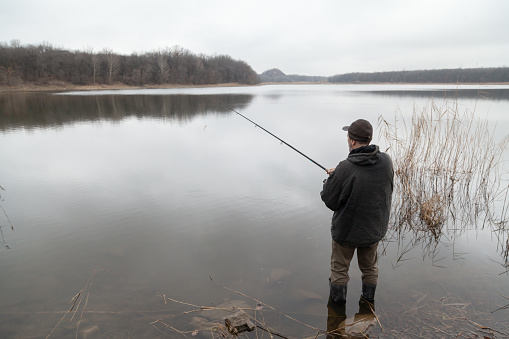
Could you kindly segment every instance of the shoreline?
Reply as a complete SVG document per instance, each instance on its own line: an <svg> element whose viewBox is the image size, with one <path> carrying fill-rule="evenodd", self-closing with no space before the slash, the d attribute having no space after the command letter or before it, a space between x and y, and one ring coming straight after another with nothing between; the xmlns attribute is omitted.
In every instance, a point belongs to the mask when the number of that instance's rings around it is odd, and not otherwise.
<svg viewBox="0 0 509 339"><path fill-rule="evenodd" d="M178 88L196 88L219 87L243 87L258 86L256 85L246 85L235 83L214 84L208 85L190 85L168 84L158 85L136 86L130 86L122 83L106 84L84 85L78 85L61 82L52 82L54 83L42 84L36 84L32 83L15 86L0 86L0 92L43 92L47 91L51 92L58 91L84 91L107 90L139 89L155 89Z"/></svg>
<svg viewBox="0 0 509 339"><path fill-rule="evenodd" d="M69 91L85 91L108 90L141 89L166 89L189 88L233 87L252 87L270 85L459 85L477 85L481 86L486 85L509 85L509 82L493 83L405 83L374 83L370 82L362 83L342 83L320 82L266 82L253 85L234 83L211 84L205 85L191 85L169 84L158 85L136 86L130 86L122 83L106 84L84 85L77 85L61 82L53 82L46 84L36 84L32 83L15 86L0 86L0 93L7 92L46 92Z"/></svg>

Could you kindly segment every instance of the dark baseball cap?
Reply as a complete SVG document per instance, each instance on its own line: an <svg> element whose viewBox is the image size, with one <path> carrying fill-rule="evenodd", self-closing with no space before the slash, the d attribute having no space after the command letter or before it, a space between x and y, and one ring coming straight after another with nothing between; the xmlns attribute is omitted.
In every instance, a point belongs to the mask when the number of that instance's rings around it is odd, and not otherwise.
<svg viewBox="0 0 509 339"><path fill-rule="evenodd" d="M352 140L363 142L370 142L372 138L373 133L373 129L371 124L367 120L359 119L355 121L349 126L346 126L342 128L344 131L348 131L349 137Z"/></svg>

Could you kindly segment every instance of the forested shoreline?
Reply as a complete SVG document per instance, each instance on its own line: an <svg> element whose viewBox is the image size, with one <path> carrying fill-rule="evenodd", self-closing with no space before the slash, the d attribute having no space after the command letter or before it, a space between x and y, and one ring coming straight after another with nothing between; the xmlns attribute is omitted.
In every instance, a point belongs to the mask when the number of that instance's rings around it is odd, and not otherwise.
<svg viewBox="0 0 509 339"><path fill-rule="evenodd" d="M23 88L29 85L48 88L57 83L68 84L75 86L103 86L160 87L180 85L189 86L199 86L228 84L255 85L261 82L356 83L509 83L509 67L397 71L365 73L358 72L334 75L329 77L317 76L307 76L295 74L287 75L278 69L271 69L260 74L256 73L247 62L234 59L227 55L208 56L203 54L196 54L179 46L148 52L123 55L106 48L97 52L91 47L81 50L73 51L46 43L34 45L22 45L17 39L7 43L0 43L0 86L6 88Z"/></svg>
<svg viewBox="0 0 509 339"><path fill-rule="evenodd" d="M328 78L328 81L334 83L500 83L509 82L509 67L500 67L496 68L468 68L428 70L401 71L385 72L363 73L351 73L335 75Z"/></svg>
<svg viewBox="0 0 509 339"><path fill-rule="evenodd" d="M129 55L118 54L110 49L104 49L97 52L90 48L74 51L56 47L48 43L44 43L36 45L23 45L18 41L14 40L9 43L0 43L0 86L14 87L29 83L43 85L59 81L75 85L108 85L121 83L130 86L142 86L172 84L183 85L205 85L227 83L235 83L253 85L258 83L258 75L245 61L235 60L227 55L208 56L203 54L197 54L178 46L142 53L133 53Z"/></svg>

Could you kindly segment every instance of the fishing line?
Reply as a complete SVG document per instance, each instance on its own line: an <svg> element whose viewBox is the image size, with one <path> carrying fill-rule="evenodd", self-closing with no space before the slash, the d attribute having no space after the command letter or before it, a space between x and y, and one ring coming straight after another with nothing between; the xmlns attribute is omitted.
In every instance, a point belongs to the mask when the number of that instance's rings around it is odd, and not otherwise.
<svg viewBox="0 0 509 339"><path fill-rule="evenodd" d="M217 101L210 99L212 101L217 104L222 106L234 112L243 118L247 120L253 124L257 127L261 129L289 147L319 167L327 172L326 168L315 161L288 143L261 126L234 109L218 101Z"/></svg>

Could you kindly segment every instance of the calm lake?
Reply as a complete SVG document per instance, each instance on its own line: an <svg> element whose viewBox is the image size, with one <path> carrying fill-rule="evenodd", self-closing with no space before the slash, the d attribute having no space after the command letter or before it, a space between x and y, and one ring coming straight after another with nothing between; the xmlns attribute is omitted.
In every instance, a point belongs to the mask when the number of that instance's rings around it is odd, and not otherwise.
<svg viewBox="0 0 509 339"><path fill-rule="evenodd" d="M56 93L0 93L0 207L1 245L0 252L0 338L216 338L221 334L214 326L223 321L219 310L200 310L200 306L226 308L235 305L246 309L274 333L290 338L326 337L316 330L327 330L328 282L331 250L330 221L332 214L319 199L325 173L322 169L218 102L233 108L329 169L347 156L346 134L340 128L359 118L369 119L376 128L379 116L393 122L396 115L410 119L413 111L429 104L431 97L438 103L450 101L497 126L493 138L501 141L509 131L509 86L381 85L273 85L248 87L103 91ZM378 320L370 330L370 337L509 337L509 268L504 252L509 231L495 233L494 229L461 225L458 230L446 232L433 246L428 238L390 232L380 248L380 272L376 310ZM346 315L351 319L357 313L362 283L356 260L352 261ZM258 328L248 338L270 338L270 333ZM501 166L508 173L509 150L505 151ZM495 204L502 211L509 203L503 199ZM386 148L376 136L372 142Z"/></svg>

